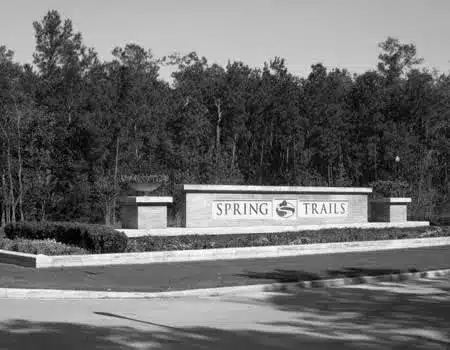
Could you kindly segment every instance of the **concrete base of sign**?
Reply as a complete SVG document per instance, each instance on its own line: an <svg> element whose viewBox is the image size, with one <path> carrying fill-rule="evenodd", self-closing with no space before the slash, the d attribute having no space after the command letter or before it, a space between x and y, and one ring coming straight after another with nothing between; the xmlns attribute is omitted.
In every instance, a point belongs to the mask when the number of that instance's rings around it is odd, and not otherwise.
<svg viewBox="0 0 450 350"><path fill-rule="evenodd" d="M129 196L120 198L120 215L123 229L142 229L165 228L167 227L167 206L173 202L172 197L140 196Z"/></svg>
<svg viewBox="0 0 450 350"><path fill-rule="evenodd" d="M390 197L386 198L373 199L369 201L369 220L373 222L407 222L407 207L408 203L411 203L411 198L403 198Z"/></svg>
<svg viewBox="0 0 450 350"><path fill-rule="evenodd" d="M191 228L171 227L163 229L119 229L119 231L124 232L129 238L145 236L170 236L193 235L213 235L236 234L267 233L292 232L295 231L314 231L328 229L359 228L359 229L390 228L397 228L420 227L428 226L431 224L427 221L409 221L405 222L375 222L367 223L345 224L306 225L288 226L260 226L238 227L227 227Z"/></svg>
<svg viewBox="0 0 450 350"><path fill-rule="evenodd" d="M372 188L340 187L303 187L281 186L242 186L220 185L184 185L185 203L184 227L230 227L271 225L275 226L300 225L339 224L368 223L368 195L372 192Z"/></svg>

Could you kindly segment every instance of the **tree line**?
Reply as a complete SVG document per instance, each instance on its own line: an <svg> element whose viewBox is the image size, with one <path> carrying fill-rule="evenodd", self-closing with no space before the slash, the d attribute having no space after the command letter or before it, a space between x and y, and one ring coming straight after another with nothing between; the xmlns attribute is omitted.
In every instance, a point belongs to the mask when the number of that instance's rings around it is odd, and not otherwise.
<svg viewBox="0 0 450 350"><path fill-rule="evenodd" d="M151 51L133 43L112 49L112 60L101 61L95 50L84 45L82 35L75 31L69 19L63 19L57 11L49 11L42 20L33 23L36 43L32 65L15 62L13 51L0 45L0 192L1 224L26 220L74 220L115 225L118 219L117 198L128 181L145 181L155 173L167 178L161 192L174 195L178 183L197 183L320 186L369 186L385 181L405 183L405 194L413 197L412 213L417 218L432 219L449 199L450 123L450 75L420 68L415 46L390 37L379 45L378 67L360 74L352 74L344 69L328 69L320 63L313 64L307 78L290 73L283 58L275 57L257 69L239 61L228 62L223 68L194 53L155 57ZM159 75L160 68L167 65L175 67L172 84L162 80Z"/></svg>

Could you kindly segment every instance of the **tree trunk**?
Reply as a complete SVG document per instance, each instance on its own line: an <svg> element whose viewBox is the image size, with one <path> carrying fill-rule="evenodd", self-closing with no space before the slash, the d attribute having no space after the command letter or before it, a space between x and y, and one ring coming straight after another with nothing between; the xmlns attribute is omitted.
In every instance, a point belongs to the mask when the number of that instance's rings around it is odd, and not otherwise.
<svg viewBox="0 0 450 350"><path fill-rule="evenodd" d="M444 183L447 184L446 192L448 195L448 192L447 192L450 187L448 175L448 165L446 160L444 163L445 164L444 169L444 174L445 178Z"/></svg>
<svg viewBox="0 0 450 350"><path fill-rule="evenodd" d="M106 200L105 203L105 225L107 225L107 226L111 225L111 206L108 200Z"/></svg>
<svg viewBox="0 0 450 350"><path fill-rule="evenodd" d="M23 202L23 182L22 178L23 164L21 150L22 150L21 143L21 116L16 105L17 125L18 148L18 178L19 190L18 199L19 209L20 221L24 223Z"/></svg>
<svg viewBox="0 0 450 350"><path fill-rule="evenodd" d="M2 223L2 227L6 225L6 224L10 222L9 213L8 196L6 186L5 174L3 172L2 175L2 190L3 188L2 195L2 199L3 197L2 204L2 219L1 217Z"/></svg>
<svg viewBox="0 0 450 350"><path fill-rule="evenodd" d="M264 139L262 142L260 154L260 177L259 181L260 185L262 185L263 179L263 164L264 146Z"/></svg>
<svg viewBox="0 0 450 350"><path fill-rule="evenodd" d="M248 159L251 161L253 161L253 158L255 146L255 138L252 134L251 139L251 144L248 154L249 152L248 157Z"/></svg>
<svg viewBox="0 0 450 350"><path fill-rule="evenodd" d="M6 221L5 210L4 205L2 206L1 221L1 225L0 227L4 227L6 225Z"/></svg>
<svg viewBox="0 0 450 350"><path fill-rule="evenodd" d="M233 140L232 155L231 164L230 168L232 169L234 168L235 160L236 151L237 137L237 133L235 133Z"/></svg>
<svg viewBox="0 0 450 350"><path fill-rule="evenodd" d="M15 204L14 192L13 188L14 188L12 172L11 155L11 149L10 140L8 136L7 141L7 159L8 169L9 187L10 185L9 192L9 201L11 208L11 222L16 222L15 213L15 207L14 202Z"/></svg>
<svg viewBox="0 0 450 350"><path fill-rule="evenodd" d="M139 149L138 144L137 127L137 123L135 123L134 126L134 135L135 151L135 160L138 161L139 159Z"/></svg>
<svg viewBox="0 0 450 350"><path fill-rule="evenodd" d="M286 169L288 169L289 163L289 144L286 148L286 160L285 165L286 163Z"/></svg>
<svg viewBox="0 0 450 350"><path fill-rule="evenodd" d="M374 146L374 171L375 181L378 181L377 163L377 143L375 143Z"/></svg>
<svg viewBox="0 0 450 350"><path fill-rule="evenodd" d="M220 129L220 125L222 118L222 113L221 104L220 100L216 100L215 103L215 105L217 109L217 113L218 117L216 127L216 161L218 161L220 154L220 134L221 130Z"/></svg>
<svg viewBox="0 0 450 350"><path fill-rule="evenodd" d="M269 144L270 142L270 150L272 149L273 141L273 120L271 120L270 131Z"/></svg>
<svg viewBox="0 0 450 350"><path fill-rule="evenodd" d="M297 180L297 157L296 146L297 148L296 139L294 135L293 153L293 168L294 178L293 180L295 185L298 185Z"/></svg>
<svg viewBox="0 0 450 350"><path fill-rule="evenodd" d="M328 186L331 186L332 184L332 167L329 161L328 164L327 168L328 174Z"/></svg>
<svg viewBox="0 0 450 350"><path fill-rule="evenodd" d="M115 158L114 179L114 188L113 195L114 197L112 203L112 223L115 224L116 222L115 211L116 213L116 197L118 190L117 182L118 172L119 153L120 137L121 136L118 136L116 142L116 153Z"/></svg>
<svg viewBox="0 0 450 350"><path fill-rule="evenodd" d="M46 211L45 213L46 200L44 199L41 203L41 221L45 222L46 220Z"/></svg>
<svg viewBox="0 0 450 350"><path fill-rule="evenodd" d="M7 164L8 176L10 187L9 191L7 188L7 183L6 179L5 172L2 173L2 182L3 196L5 219L5 223L9 223L13 220L12 215L14 211L14 198L12 176L11 163L10 144L10 140L9 136L4 127L0 125L2 131L5 137L6 142L7 158Z"/></svg>

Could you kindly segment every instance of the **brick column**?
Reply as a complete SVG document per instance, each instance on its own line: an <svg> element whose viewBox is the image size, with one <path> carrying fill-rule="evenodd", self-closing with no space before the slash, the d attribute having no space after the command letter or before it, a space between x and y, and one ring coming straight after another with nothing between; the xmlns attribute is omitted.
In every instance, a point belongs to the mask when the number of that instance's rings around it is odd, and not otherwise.
<svg viewBox="0 0 450 350"><path fill-rule="evenodd" d="M167 206L173 202L173 197L142 196L129 196L120 198L120 215L123 229L139 229L162 228L167 228Z"/></svg>
<svg viewBox="0 0 450 350"><path fill-rule="evenodd" d="M407 205L411 202L411 198L405 198L389 197L387 198L383 198L373 199L369 201L369 221L374 222L407 222Z"/></svg>

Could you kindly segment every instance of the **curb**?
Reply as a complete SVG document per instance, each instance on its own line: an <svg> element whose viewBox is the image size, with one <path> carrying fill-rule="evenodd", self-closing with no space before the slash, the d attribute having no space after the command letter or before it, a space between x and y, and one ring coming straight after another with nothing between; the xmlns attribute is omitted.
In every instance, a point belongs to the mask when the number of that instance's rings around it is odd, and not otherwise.
<svg viewBox="0 0 450 350"><path fill-rule="evenodd" d="M295 293L302 289L311 288L321 288L336 287L366 283L402 281L419 279L424 278L436 278L450 276L450 269L444 269L442 270L433 270L429 271L389 274L374 276L363 276L316 280L304 281L289 283L279 283L225 287L163 292L124 292L69 290L41 289L0 288L0 298L7 299L57 299L61 300L68 299L142 299L192 297L211 297L243 292L284 292Z"/></svg>

